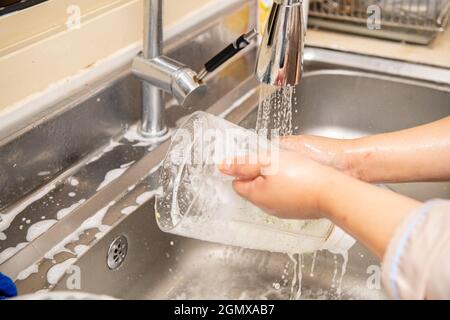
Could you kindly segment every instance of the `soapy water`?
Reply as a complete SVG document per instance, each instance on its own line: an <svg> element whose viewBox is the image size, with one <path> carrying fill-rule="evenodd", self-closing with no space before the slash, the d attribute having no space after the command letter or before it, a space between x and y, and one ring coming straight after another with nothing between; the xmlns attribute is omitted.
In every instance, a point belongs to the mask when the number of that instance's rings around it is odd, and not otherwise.
<svg viewBox="0 0 450 320"><path fill-rule="evenodd" d="M321 220L313 221L291 220L285 220L267 215L260 209L243 200L233 192L230 181L225 181L211 177L206 177L202 181L203 187L198 191L202 193L202 197L193 201L191 211L203 213L199 215L191 214L184 215L179 212L178 203L172 205L171 216L175 226L170 232L176 234L196 238L202 240L260 250L288 253L309 252L321 247L324 242L327 231L330 225L327 221Z"/></svg>
<svg viewBox="0 0 450 320"><path fill-rule="evenodd" d="M298 300L300 297L302 293L302 255L298 253L296 258L294 254L288 254L289 257L293 263L293 268L294 272L291 285L291 294L290 296L292 300Z"/></svg>
<svg viewBox="0 0 450 320"><path fill-rule="evenodd" d="M5 249L1 252L0 253L0 265L2 264L17 253L28 245L28 242L23 242L18 244L14 247L10 247Z"/></svg>
<svg viewBox="0 0 450 320"><path fill-rule="evenodd" d="M84 221L79 227L51 249L44 255L44 259L52 261L53 265L47 271L47 281L51 287L56 284L70 266L75 263L77 259L89 250L90 246L86 244L76 244L78 242L84 234L88 234L92 230L98 229L94 236L97 241L104 236L112 227L104 223L104 219L110 208L117 203L112 200L108 205L99 210L92 216ZM135 200L136 205L132 205L121 210L121 214L129 215L139 208L140 205L152 198L156 195L161 193L161 187L153 190L144 192L138 195ZM34 264L19 273L17 280L25 280L33 274L39 272L39 264ZM39 233L43 233L54 224L44 220L41 225L37 224L29 228L37 229L31 232L33 238ZM55 262L55 256L64 252L74 255L74 257L57 264ZM28 244L24 243L15 248L10 248L4 252L6 259L14 254ZM65 208L74 211L76 206ZM150 172L154 173L159 167L155 167ZM69 246L73 244L77 245L72 248ZM82 199L78 205L86 200Z"/></svg>
<svg viewBox="0 0 450 320"><path fill-rule="evenodd" d="M84 203L85 203L86 199L80 199L79 201L66 208L64 208L58 211L56 215L57 219L60 220L69 215Z"/></svg>
<svg viewBox="0 0 450 320"><path fill-rule="evenodd" d="M314 277L314 273L315 267L317 256L317 252L316 250L313 254L311 266L310 273L310 277Z"/></svg>
<svg viewBox="0 0 450 320"><path fill-rule="evenodd" d="M335 263L335 270L333 276L332 284L332 288L336 288L336 293L339 297L342 293L342 288L343 278L346 272L347 267L348 263L348 251L343 250L339 250L335 251L333 250L329 250L334 253L335 253L334 259ZM343 260L340 272L340 274L339 278L336 278L338 268L337 257L337 256L341 256Z"/></svg>
<svg viewBox="0 0 450 320"><path fill-rule="evenodd" d="M53 265L48 271L47 274L47 282L51 285L55 285L58 283L59 279L63 277L64 273L65 274L69 267L75 263L77 259L75 258L70 258L58 264Z"/></svg>
<svg viewBox="0 0 450 320"><path fill-rule="evenodd" d="M33 224L32 220L23 218L23 224L19 226L19 230L25 230L26 234L25 238L27 242L20 243L0 251L0 264L9 259L24 248L30 243L46 232L60 220L69 215L85 202L86 199L77 200L78 202L72 203L69 207L60 209L56 214L55 219L46 219L44 215L41 220ZM44 198L52 200L53 196L48 197L48 194L55 189L59 181L45 186L34 193L12 209L4 213L0 213L0 241L4 241L8 238L6 233L2 230L7 230L18 215L20 213L31 204ZM135 161L132 161L121 165L121 166L106 173L103 181L98 187L97 191L105 187L112 181L116 179L132 166ZM125 143L111 139L110 143L102 149L100 154L86 160L86 164L93 162L102 157L103 154L110 152L114 150ZM77 177L71 176L66 179L67 184L76 188L81 184ZM99 232L95 238L100 238L110 227L102 224L98 226ZM58 249L61 252L68 251L72 251L58 246L58 248L54 248L47 254L47 258L57 253ZM138 201L140 205L151 197L152 193L146 193L141 195ZM136 207L132 206L126 210L122 210L124 215L128 215L135 211ZM139 140L133 130L128 130L134 132L126 137L131 139L133 136L133 141ZM72 198L77 196L78 192L68 192L67 197ZM81 254L85 248L74 248L78 250L77 255ZM78 233L89 225L85 224L82 229L77 229L74 233ZM49 174L46 172L41 172L37 175L43 176ZM156 167L151 170L149 174L158 168ZM60 203L55 203L58 208ZM74 236L72 240L77 240ZM144 141L141 137L140 140Z"/></svg>
<svg viewBox="0 0 450 320"><path fill-rule="evenodd" d="M176 250L172 250L165 257L172 260L171 268L166 273L168 278L173 278L174 282L171 289L167 294L168 299L180 299L184 297L191 299L203 299L207 297L215 297L215 299L243 299L247 300L262 299L332 299L351 298L355 290L355 282L340 292L335 288L339 286L340 275L344 267L340 254L337 258L335 282L332 282L333 268L333 255L326 251L317 251L316 258L326 265L320 267L319 277L313 278L308 275L314 260L314 254L299 254L286 255L274 254L267 251L254 251L232 246L227 246L220 250L205 251L203 256L199 251L198 263L202 262L202 258L207 260L200 271L188 267L182 262L180 266L174 261L183 261L182 252L182 240ZM192 279L201 279L200 283L193 284ZM216 273L218 267L220 272Z"/></svg>
<svg viewBox="0 0 450 320"><path fill-rule="evenodd" d="M51 228L53 225L57 223L57 219L49 219L47 220L39 221L28 228L26 239L29 243L30 242L34 240Z"/></svg>
<svg viewBox="0 0 450 320"><path fill-rule="evenodd" d="M86 220L72 233L65 238L51 249L43 257L48 260L54 261L54 257L60 253L67 252L75 255L76 258L70 258L58 264L54 264L47 272L47 281L51 286L56 284L70 266L76 262L77 258L86 252L90 248L85 245L78 245L71 249L67 248L67 244L74 243L80 239L81 235L85 233L88 230L97 229L98 231L95 236L96 239L101 238L111 227L102 223L107 211L116 203L113 201ZM19 273L18 280L25 280L32 274L38 272L38 265L33 265Z"/></svg>
<svg viewBox="0 0 450 320"><path fill-rule="evenodd" d="M129 163L121 165L120 168L114 169L107 172L104 179L100 185L98 187L96 191L99 191L109 184L113 181L117 179L128 170L130 166L134 163L134 161Z"/></svg>
<svg viewBox="0 0 450 320"><path fill-rule="evenodd" d="M26 269L20 272L17 277L17 280L24 280L26 279L33 274L38 273L39 269L38 265L37 264L33 264Z"/></svg>
<svg viewBox="0 0 450 320"><path fill-rule="evenodd" d="M39 200L45 196L51 191L56 188L56 184L49 184L44 187L23 201L12 209L5 213L0 213L0 232L2 232L9 228L13 220L26 208L31 204ZM1 256L0 259L1 261Z"/></svg>
<svg viewBox="0 0 450 320"><path fill-rule="evenodd" d="M293 128L292 119L293 111L298 113L298 103L296 95L296 86L288 86L279 88L275 88L269 85L260 84L260 96L256 127L257 131L266 130L269 132L274 132L280 136L292 135L294 130L298 130L298 127ZM299 239L302 243L298 245L297 255L289 253L290 258L294 264L294 273L291 285L291 298L299 299L302 293L302 257L301 253L305 252L302 247L304 244L301 238ZM337 276L338 272L337 259L335 255L335 269L331 287L336 289L337 296L340 296L342 292L342 283L348 261L348 251L342 250L333 253L343 256L342 268L338 279ZM314 277L314 272L317 256L317 250L309 250L313 252L310 274L310 277Z"/></svg>

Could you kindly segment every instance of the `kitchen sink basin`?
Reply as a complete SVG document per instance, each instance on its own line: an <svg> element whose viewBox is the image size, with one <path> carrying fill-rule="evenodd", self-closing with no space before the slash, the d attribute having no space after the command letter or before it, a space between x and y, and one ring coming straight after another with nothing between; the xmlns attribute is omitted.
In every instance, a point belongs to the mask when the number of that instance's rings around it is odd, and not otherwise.
<svg viewBox="0 0 450 320"><path fill-rule="evenodd" d="M154 202L152 198L116 227L76 262L83 272L82 289L90 292L108 294L121 298L148 299L290 299L298 298L313 299L378 299L386 297L380 285L380 263L374 256L358 243L346 254L323 251L309 254L291 255L252 250L204 242L163 233L158 229L154 216ZM339 138L353 138L365 135L402 129L428 122L450 115L450 93L447 89L373 74L342 70L323 70L307 73L296 91L298 103L294 111L293 122L297 134L307 133ZM226 115L228 119L248 128L255 128L259 91L254 80L250 80L241 87L245 100ZM382 186L423 201L432 198L450 198L449 183L382 184ZM123 265L116 270L109 270L105 263L105 255L111 242L119 235L124 235L128 240L128 253ZM228 102L224 100L209 110L214 113ZM157 187L157 171L147 183ZM66 289L67 279L63 279L57 288Z"/></svg>
<svg viewBox="0 0 450 320"><path fill-rule="evenodd" d="M141 103L139 82L132 76L129 66L110 74L76 96L62 102L59 111L0 145L1 168L0 179L7 181L0 197L1 218L0 227L0 270L14 278L21 294L50 290L74 290L132 299L382 299L386 298L380 282L380 261L357 242L347 253L324 251L291 255L246 249L200 241L164 233L157 228L154 211L154 197L160 190L158 184L158 168L168 147L168 141L159 144L140 138L136 131ZM316 48L306 48L304 78L295 91L297 101L292 118L295 134L312 134L342 138L352 138L411 127L436 120L450 115L450 70ZM260 89L252 74L256 53L253 46L208 78L209 90L205 110L248 128L255 128ZM422 201L434 198L450 198L450 183L409 183L379 185ZM192 110L184 110L167 98L167 122L173 130ZM172 51L172 57L182 60L192 58L199 44L193 41L191 45ZM197 39L222 39L223 43L210 50L216 51L241 31L226 38L213 34L222 27L219 22L216 27L208 27L208 37L201 36ZM43 144L38 141L49 141L58 148Z"/></svg>

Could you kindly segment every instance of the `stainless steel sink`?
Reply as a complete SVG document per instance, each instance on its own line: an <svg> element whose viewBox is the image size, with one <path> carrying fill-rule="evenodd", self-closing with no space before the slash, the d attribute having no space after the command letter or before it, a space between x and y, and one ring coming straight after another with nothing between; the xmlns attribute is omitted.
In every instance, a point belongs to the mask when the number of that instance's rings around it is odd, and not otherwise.
<svg viewBox="0 0 450 320"><path fill-rule="evenodd" d="M168 147L168 142L158 145L138 138L135 131L140 105L140 85L127 68L116 70L88 88L62 102L58 112L0 143L0 177L5 183L0 198L3 220L11 226L2 231L6 239L0 237L0 271L14 277L21 294L45 290L76 290L109 295L119 298L154 299L272 299L378 299L386 297L380 285L380 262L358 243L345 256L327 251L293 256L226 246L165 234L158 229L154 215L154 196L158 189L158 167ZM349 138L410 127L450 115L450 70L412 64L317 48L307 48L305 55L305 75L301 84L296 90L298 105L293 117L296 134L307 133L344 138ZM259 89L252 75L256 48L251 48L209 77L208 111L248 128L255 126ZM224 17L214 17L214 25L210 20L203 31L197 28L192 40L185 44L174 43L171 55L182 60L207 57L211 52L198 53L195 48L214 42L213 52L242 31L231 28ZM439 197L450 198L450 183L420 183L383 186L421 200ZM249 1L251 10L244 3L229 9L228 15L244 16L242 30L254 23L253 1ZM193 110L184 110L168 101L167 121L173 129ZM30 226L40 221L48 221L51 227L30 231Z"/></svg>
<svg viewBox="0 0 450 320"><path fill-rule="evenodd" d="M344 260L344 256L326 251L290 257L286 255L224 246L166 234L159 231L154 218L154 205L153 200L141 207L103 239L76 263L83 270L90 270L82 286L88 292L107 293L121 298L180 299L240 299L288 299L292 298L319 299L373 299L386 298L379 284L379 261L358 243L348 252L348 265ZM311 133L333 137L348 138L375 133L401 129L442 118L450 114L450 92L442 88L364 73L332 70L322 70L307 74L297 92L299 107L293 118L298 133ZM245 101L226 117L250 129L255 127L258 93L257 88L253 93L255 82L250 80L239 89L251 93ZM386 187L424 201L433 197L450 198L449 183L416 184L390 185ZM121 233L127 237L129 245L129 255L122 267L114 271L108 270L104 264L105 254L111 241ZM228 103L227 98L214 106L210 111L215 113ZM57 288L65 289L64 279ZM298 288L301 280L301 296ZM302 279L298 278L301 269Z"/></svg>

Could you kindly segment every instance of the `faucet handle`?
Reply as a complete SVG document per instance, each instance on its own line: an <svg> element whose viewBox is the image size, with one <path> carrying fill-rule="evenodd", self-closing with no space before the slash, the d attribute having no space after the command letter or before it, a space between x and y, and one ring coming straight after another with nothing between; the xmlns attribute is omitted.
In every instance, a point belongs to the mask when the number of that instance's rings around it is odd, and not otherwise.
<svg viewBox="0 0 450 320"><path fill-rule="evenodd" d="M247 33L243 34L239 37L233 42L221 51L211 59L205 63L204 68L200 72L197 77L199 81L203 80L208 73L212 72L234 56L249 45L252 39L254 39L258 34L257 29L252 29Z"/></svg>

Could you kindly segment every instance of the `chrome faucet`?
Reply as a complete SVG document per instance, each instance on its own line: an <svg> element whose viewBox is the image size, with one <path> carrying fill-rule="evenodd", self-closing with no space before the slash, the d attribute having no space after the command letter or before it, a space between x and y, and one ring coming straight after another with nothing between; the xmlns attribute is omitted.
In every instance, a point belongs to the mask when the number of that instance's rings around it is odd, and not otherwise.
<svg viewBox="0 0 450 320"><path fill-rule="evenodd" d="M143 50L142 55L137 56L133 61L132 72L143 81L142 86L142 97L143 101L141 126L140 130L143 135L150 138L156 137L160 137L166 134L167 128L165 122L165 106L163 96L163 91L172 93L182 106L187 106L206 91L206 86L196 78L197 74L192 70L186 66L170 58L163 56L163 32L162 9L163 4L162 0L144 0L144 33Z"/></svg>
<svg viewBox="0 0 450 320"><path fill-rule="evenodd" d="M163 55L163 23L162 14L163 0L144 0L144 32L143 53L134 59L132 67L133 74L142 80L142 95L143 101L140 131L143 136L150 138L163 137L167 132L167 127L165 121L165 106L163 92L171 93L177 100L181 106L186 107L194 105L206 93L206 86L203 80L208 73L213 71L249 44L251 40L257 36L257 32L253 30L237 39L205 64L205 68L199 74L177 61Z"/></svg>
<svg viewBox="0 0 450 320"><path fill-rule="evenodd" d="M258 54L255 74L258 80L263 83L275 86L293 86L299 84L302 76L303 68L303 55L306 27L306 23L303 12L302 0L274 0L268 20L266 24Z"/></svg>

